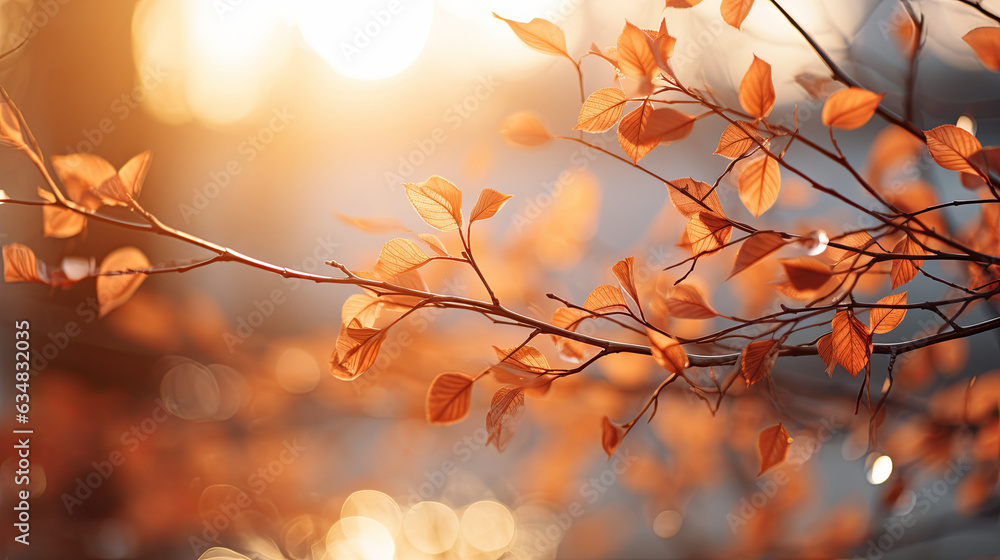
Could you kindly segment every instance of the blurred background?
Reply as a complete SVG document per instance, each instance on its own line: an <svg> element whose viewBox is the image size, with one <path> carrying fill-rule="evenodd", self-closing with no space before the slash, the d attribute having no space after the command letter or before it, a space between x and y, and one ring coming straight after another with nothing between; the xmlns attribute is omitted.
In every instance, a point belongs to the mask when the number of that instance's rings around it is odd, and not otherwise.
<svg viewBox="0 0 1000 560"><path fill-rule="evenodd" d="M0 529L7 558L194 559L216 546L257 559L855 557L882 558L990 557L1000 551L996 478L1000 346L994 333L915 352L896 364L897 383L876 449L866 450L869 417L853 411L859 384L840 369L829 379L818 357L780 361L773 388L736 389L716 415L680 387L665 393L649 426L641 422L610 461L600 448L600 418L631 419L665 375L650 359L617 355L557 384L545 399L529 399L525 416L505 453L486 446L485 417L494 380L475 386L471 417L453 427L431 427L423 417L427 386L442 371L478 372L495 359L490 345L515 347L526 333L467 314L428 309L391 332L374 367L354 383L341 382L328 374L344 299L360 290L283 279L230 263L149 278L128 304L98 320L92 281L64 289L2 283L2 341L13 341L13 320L30 320L36 373L32 380L31 547L15 544L11 522ZM580 303L595 286L613 281L610 265L632 254L643 293L661 293L680 273L660 270L688 256L676 243L685 223L668 202L664 185L628 165L569 141L526 150L505 142L499 131L510 114L530 110L558 134L570 135L581 103L571 63L530 50L491 12L520 22L543 16L564 29L572 55L613 45L626 20L653 30L663 17L678 42L672 64L683 81L736 106L736 86L755 54L773 65L778 102L773 120L790 126L794 106L802 130L822 142L821 105L802 86L829 74L815 55L769 3L757 2L741 33L720 21L717 0L706 0L691 10L663 9L663 2L398 0L348 3L299 0L0 0L0 51L24 45L0 61L0 83L17 103L47 156L83 152L100 155L117 168L145 149L154 156L140 201L166 224L276 264L331 274L326 259L370 271L385 240L428 230L411 208L400 185L441 174L464 191L467 211L483 186L515 195L498 216L478 226L474 250L505 305L547 320L557 307L546 291ZM998 143L1000 79L982 67L960 36L990 21L957 0L913 2L928 24L920 59L916 123L924 129L963 120L985 145ZM908 66L898 44L906 19L899 2L800 0L787 7L850 74L899 110ZM25 243L52 266L74 255L100 258L121 246L139 246L154 264L204 257L189 246L94 223L72 240L43 239L39 209L6 206L0 210L0 243ZM765 265L722 284L735 256L727 251L700 264L693 278L724 314L760 313L775 303L778 271ZM778 205L755 223L801 233L820 228L832 233L870 225L844 205L823 200L788 175ZM688 141L655 150L642 164L663 177L715 181L729 162L712 154L725 122L701 119ZM890 169L893 196L924 202L975 196L924 154ZM781 418L794 439L787 464L757 478L756 434ZM1 187L13 198L32 198L41 179L22 153L0 150ZM486 298L475 276L449 262L421 269L431 290ZM848 174L802 150L789 155L819 181L862 196ZM860 168L884 122L840 135L842 149ZM3 519L12 516L15 462L7 435L0 479ZM614 73L604 61L584 58L585 92L613 85ZM974 404L984 423L974 431L958 425L965 387L978 374ZM939 327L934 315L913 313L893 336L910 336ZM727 178L718 191L731 217L753 221ZM722 321L671 320L673 332L691 336L720 328ZM961 232L978 214L958 208L940 227ZM909 300L942 298L938 285L913 284ZM12 423L12 381L4 374L3 426ZM995 316L997 309L981 306L964 317L968 323ZM882 386L887 362L875 358L872 387ZM620 154L611 132L587 139ZM862 287L873 300L889 290L885 281ZM547 340L539 346L556 367L566 367ZM630 341L629 333L593 325L594 332ZM939 275L960 279L965 271L932 266ZM2 343L4 364L12 363L10 344ZM454 253L459 240L441 235ZM213 558L240 558L219 549Z"/></svg>

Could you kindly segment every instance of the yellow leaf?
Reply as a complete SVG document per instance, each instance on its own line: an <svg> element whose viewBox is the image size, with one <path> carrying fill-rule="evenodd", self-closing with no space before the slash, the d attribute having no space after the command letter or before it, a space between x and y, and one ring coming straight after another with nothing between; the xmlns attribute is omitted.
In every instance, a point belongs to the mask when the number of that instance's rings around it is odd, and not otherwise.
<svg viewBox="0 0 1000 560"><path fill-rule="evenodd" d="M965 34L962 39L972 48L976 55L985 67L994 72L1000 71L1000 28L994 27L980 27L972 30Z"/></svg>
<svg viewBox="0 0 1000 560"><path fill-rule="evenodd" d="M944 168L951 170L978 174L980 169L985 169L985 158L982 145L970 132L953 125L943 125L925 132L929 152L933 159Z"/></svg>
<svg viewBox="0 0 1000 560"><path fill-rule="evenodd" d="M584 308L595 313L628 312L627 304L620 288L609 285L601 285L594 289L587 298L584 304Z"/></svg>
<svg viewBox="0 0 1000 560"><path fill-rule="evenodd" d="M721 136L715 153L730 159L735 159L745 154L764 142L763 138L759 134L753 124L742 121L738 121L737 123L728 125Z"/></svg>
<svg viewBox="0 0 1000 560"><path fill-rule="evenodd" d="M677 340L662 333L651 329L647 329L647 334L651 344L652 355L657 363L666 370L675 374L681 374L683 370L689 366L689 359L684 349Z"/></svg>
<svg viewBox="0 0 1000 560"><path fill-rule="evenodd" d="M738 183L739 195L745 206L755 217L759 217L777 201L780 190L780 167L776 159L766 156L752 161L744 168L739 177Z"/></svg>
<svg viewBox="0 0 1000 560"><path fill-rule="evenodd" d="M581 108L574 130L583 130L588 132L597 133L606 131L613 127L618 121L628 100L624 93L619 88L603 88L593 93L586 99Z"/></svg>
<svg viewBox="0 0 1000 560"><path fill-rule="evenodd" d="M468 414L470 407L473 382L473 378L463 373L442 373L433 380L429 388L426 401L426 417L431 424L440 425L448 425L456 423L464 419Z"/></svg>
<svg viewBox="0 0 1000 560"><path fill-rule="evenodd" d="M859 128L868 122L875 113L885 94L878 94L858 87L849 87L834 93L828 97L824 104L821 116L823 124L827 126L848 130Z"/></svg>
<svg viewBox="0 0 1000 560"><path fill-rule="evenodd" d="M776 340L762 340L752 342L745 347L741 353L741 360L740 365L742 374L748 385L752 385L770 374L777 359L780 347Z"/></svg>
<svg viewBox="0 0 1000 560"><path fill-rule="evenodd" d="M732 227L729 221L711 212L700 212L693 215L688 222L685 230L691 245L693 255L707 255L720 249L731 239Z"/></svg>
<svg viewBox="0 0 1000 560"><path fill-rule="evenodd" d="M47 283L42 277L46 276L43 266L41 270L32 249L20 244L15 243L3 246L2 252L4 267L4 282L19 282L26 281L30 282Z"/></svg>
<svg viewBox="0 0 1000 560"><path fill-rule="evenodd" d="M494 13L494 17L505 22L526 45L541 53L566 57L572 59L568 53L563 30L548 20L535 18L528 22L519 22L503 18Z"/></svg>
<svg viewBox="0 0 1000 560"><path fill-rule="evenodd" d="M792 439L780 422L778 425L767 428L760 433L757 446L760 459L760 467L759 476L771 468L781 463L785 460Z"/></svg>
<svg viewBox="0 0 1000 560"><path fill-rule="evenodd" d="M623 289L627 292L638 307L639 305L639 298L637 289L635 284L634 269L634 257L630 256L625 259L619 261L612 267L612 271L620 283Z"/></svg>
<svg viewBox="0 0 1000 560"><path fill-rule="evenodd" d="M725 22L736 29L740 29L743 22L749 13L753 5L753 0L723 0L720 7L721 14Z"/></svg>
<svg viewBox="0 0 1000 560"><path fill-rule="evenodd" d="M653 111L652 104L645 100L641 106L628 113L621 121L618 128L618 137L619 143L624 151L636 164L652 150L657 145L658 140L647 140L645 132L650 116Z"/></svg>
<svg viewBox="0 0 1000 560"><path fill-rule="evenodd" d="M690 319L707 319L719 316L709 303L705 294L701 289L694 285L686 284L681 284L670 288L665 297L665 303L668 314L672 317Z"/></svg>
<svg viewBox="0 0 1000 560"><path fill-rule="evenodd" d="M870 312L869 320L870 326L870 331L874 334L884 334L891 331L902 322L906 314L907 309L873 308ZM906 305L907 301L907 291L887 296L878 300L877 305Z"/></svg>
<svg viewBox="0 0 1000 560"><path fill-rule="evenodd" d="M610 458L614 453L624 438L626 431L625 427L617 423L613 422L605 415L602 419L602 446L604 450Z"/></svg>
<svg viewBox="0 0 1000 560"><path fill-rule="evenodd" d="M739 89L739 100L741 105L747 113L759 119L767 116L773 108L776 99L771 74L771 65L754 55L754 60L741 81Z"/></svg>
<svg viewBox="0 0 1000 560"><path fill-rule="evenodd" d="M695 117L671 108L660 108L652 111L644 128L642 142L648 142L667 143L681 140L690 135L696 121Z"/></svg>
<svg viewBox="0 0 1000 560"><path fill-rule="evenodd" d="M758 231L743 242L737 255L732 271L727 279L735 275L783 247L788 242L779 234L772 231Z"/></svg>
<svg viewBox="0 0 1000 560"><path fill-rule="evenodd" d="M866 325L860 322L849 310L837 311L832 321L832 342L833 352L838 362L849 372L856 377L858 372L865 368L871 353L871 336Z"/></svg>
<svg viewBox="0 0 1000 560"><path fill-rule="evenodd" d="M501 126L500 134L509 142L518 146L532 147L542 145L552 140L552 135L544 124L534 115L529 112L518 112L507 117Z"/></svg>
<svg viewBox="0 0 1000 560"><path fill-rule="evenodd" d="M674 180L666 184L671 202L676 209L686 218L691 218L697 213L709 210L721 216L725 216L718 194L709 184L689 178L683 178ZM704 204L700 204L695 199L699 200Z"/></svg>
<svg viewBox="0 0 1000 560"><path fill-rule="evenodd" d="M462 224L462 193L457 187L447 180L439 176L433 176L421 183L407 183L403 184L410 202L423 220L434 228L443 231L451 231L460 228Z"/></svg>
<svg viewBox="0 0 1000 560"><path fill-rule="evenodd" d="M419 268L428 262L430 258L412 241L406 239L398 238L388 242L383 246L375 266L375 272L381 277L392 277Z"/></svg>
<svg viewBox="0 0 1000 560"><path fill-rule="evenodd" d="M481 191L479 198L470 216L470 223L480 220L484 220L493 217L506 203L513 196L501 193L491 188L486 188Z"/></svg>
<svg viewBox="0 0 1000 560"><path fill-rule="evenodd" d="M832 277L832 271L829 266L816 259L808 257L797 257L789 259L783 259L779 261L788 277L790 283L796 290L803 291L818 290Z"/></svg>
<svg viewBox="0 0 1000 560"><path fill-rule="evenodd" d="M633 24L627 22L617 40L618 67L625 76L640 81L648 81L658 76L659 68L653 50L653 41L647 34Z"/></svg>
<svg viewBox="0 0 1000 560"><path fill-rule="evenodd" d="M139 249L132 247L122 247L105 256L98 270L99 275L96 281L97 298L99 305L99 316L103 317L111 311L127 302L143 282L147 275L143 273L135 273L130 271L148 269L152 266L146 257Z"/></svg>
<svg viewBox="0 0 1000 560"><path fill-rule="evenodd" d="M449 255L443 242L436 235L427 233L420 233L416 236L426 244L439 256L447 256Z"/></svg>
<svg viewBox="0 0 1000 560"><path fill-rule="evenodd" d="M508 444L515 428L523 413L524 401L524 388L507 385L501 387L494 395L491 402L491 408L486 419L486 427L489 434L488 442L492 442L501 453Z"/></svg>

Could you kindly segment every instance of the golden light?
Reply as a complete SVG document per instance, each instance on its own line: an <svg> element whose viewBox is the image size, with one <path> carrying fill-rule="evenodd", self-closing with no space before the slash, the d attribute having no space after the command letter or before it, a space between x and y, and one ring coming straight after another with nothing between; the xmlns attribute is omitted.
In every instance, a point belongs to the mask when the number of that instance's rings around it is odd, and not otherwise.
<svg viewBox="0 0 1000 560"><path fill-rule="evenodd" d="M473 547L486 552L499 550L509 545L514 539L516 527L515 521L512 514L504 505L494 501L484 500L470 505L463 513L461 520L461 533L465 541Z"/></svg>
<svg viewBox="0 0 1000 560"><path fill-rule="evenodd" d="M881 455L875 459L870 468L867 476L868 480L871 484L878 485L884 483L890 476L892 472L893 466L891 458L886 455Z"/></svg>
<svg viewBox="0 0 1000 560"><path fill-rule="evenodd" d="M682 525L683 519L680 513L672 510L664 510L657 515L653 522L653 530L656 535L661 538L666 539L672 538L679 532Z"/></svg>
<svg viewBox="0 0 1000 560"><path fill-rule="evenodd" d="M392 498L382 492L367 489L354 492L345 500L341 510L341 517L363 517L377 521L381 524L394 536L399 534L402 523L402 516L400 508Z"/></svg>
<svg viewBox="0 0 1000 560"><path fill-rule="evenodd" d="M407 68L419 57L430 36L434 5L431 0L383 0L375 2L331 2L324 0L305 0L293 8L293 18L307 46L316 52L340 73L351 78L363 80L377 80L394 76Z"/></svg>
<svg viewBox="0 0 1000 560"><path fill-rule="evenodd" d="M347 517L341 519L330 528L326 539L327 551L325 558L332 560L392 560L395 555L395 543L391 534L382 524L366 517Z"/></svg>
<svg viewBox="0 0 1000 560"><path fill-rule="evenodd" d="M458 519L453 510L446 505L439 502L425 501L416 504L407 512L403 520L403 530L410 543L418 550L427 554L440 554L449 550L453 547L459 535L460 528Z"/></svg>

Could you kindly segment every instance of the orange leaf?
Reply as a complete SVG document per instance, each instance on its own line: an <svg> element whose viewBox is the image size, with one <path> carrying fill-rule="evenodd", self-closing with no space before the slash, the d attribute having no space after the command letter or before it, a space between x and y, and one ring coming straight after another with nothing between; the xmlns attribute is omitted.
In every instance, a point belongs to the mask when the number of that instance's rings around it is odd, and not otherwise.
<svg viewBox="0 0 1000 560"><path fill-rule="evenodd" d="M120 169L116 175L104 181L97 187L96 192L103 197L106 204L124 206L130 206L132 200L138 198L140 192L151 162L151 154L148 150L132 158Z"/></svg>
<svg viewBox="0 0 1000 560"><path fill-rule="evenodd" d="M614 453L624 438L627 431L625 427L617 423L613 422L605 415L602 419L602 446L604 450L610 458Z"/></svg>
<svg viewBox="0 0 1000 560"><path fill-rule="evenodd" d="M695 6L699 4L702 0L666 0L665 8L690 8Z"/></svg>
<svg viewBox="0 0 1000 560"><path fill-rule="evenodd" d="M618 262L612 267L612 271L615 275L622 287L630 296L637 306L639 306L639 298L637 289L635 284L634 271L634 257L631 256Z"/></svg>
<svg viewBox="0 0 1000 560"><path fill-rule="evenodd" d="M783 425L780 423L762 431L759 436L757 445L760 458L760 467L759 476L771 468L783 462L786 458L789 446L792 440Z"/></svg>
<svg viewBox="0 0 1000 560"><path fill-rule="evenodd" d="M597 133L606 131L613 127L618 121L628 100L625 94L619 88L603 88L591 94L586 100L581 108L574 130L583 130L588 132Z"/></svg>
<svg viewBox="0 0 1000 560"><path fill-rule="evenodd" d="M620 288L612 285L601 285L594 289L587 298L583 307L595 313L628 312L627 304Z"/></svg>
<svg viewBox="0 0 1000 560"><path fill-rule="evenodd" d="M648 82L658 75L659 69L653 50L653 41L647 34L627 21L617 41L618 68L621 72L630 78L643 82Z"/></svg>
<svg viewBox="0 0 1000 560"><path fill-rule="evenodd" d="M515 351L514 347L510 348L501 348L493 346L498 360L502 363L524 371L540 374L546 373L551 370L549 363L543 354L535 348L529 345L526 345Z"/></svg>
<svg viewBox="0 0 1000 560"><path fill-rule="evenodd" d="M79 153L63 156L52 156L50 159L70 199L90 210L95 210L104 203L104 199L95 190L106 181L117 175L116 170L104 159L91 154Z"/></svg>
<svg viewBox="0 0 1000 560"><path fill-rule="evenodd" d="M851 267L856 267L865 266L874 259L874 257L846 249L829 246L825 252L826 256L832 259L838 264L852 258L850 263ZM866 232L855 232L839 238L835 241L839 244L856 249L860 251L873 252L881 252L878 246L870 235Z"/></svg>
<svg viewBox="0 0 1000 560"><path fill-rule="evenodd" d="M719 143L714 153L718 154L730 159L736 159L764 142L763 138L759 134L753 124L738 120L737 124L729 124L720 137Z"/></svg>
<svg viewBox="0 0 1000 560"><path fill-rule="evenodd" d="M749 13L753 5L753 0L723 0L720 7L721 14L725 22L736 29L740 29L743 22Z"/></svg>
<svg viewBox="0 0 1000 560"><path fill-rule="evenodd" d="M670 288L665 297L665 303L668 314L673 317L691 319L707 319L719 316L709 303L704 292L695 285L681 284Z"/></svg>
<svg viewBox="0 0 1000 560"><path fill-rule="evenodd" d="M962 38L973 50L984 66L993 72L1000 71L1000 28L994 27L980 27L972 30L965 34Z"/></svg>
<svg viewBox="0 0 1000 560"><path fill-rule="evenodd" d="M25 143L15 105L3 88L0 88L0 145L4 145L17 148L25 145Z"/></svg>
<svg viewBox="0 0 1000 560"><path fill-rule="evenodd" d="M817 342L818 353L826 366L826 372L831 378L837 362L834 355L833 344L833 338L832 333L829 333L820 337Z"/></svg>
<svg viewBox="0 0 1000 560"><path fill-rule="evenodd" d="M42 277L46 276L43 265L41 270L32 249L20 244L15 243L3 246L2 252L4 267L4 282L19 282L26 281L30 282L47 283Z"/></svg>
<svg viewBox="0 0 1000 560"><path fill-rule="evenodd" d="M354 294L349 296L342 307L341 314L341 319L343 324L350 324L353 319L357 319L361 326L366 327L372 327L381 314L384 304L380 298L373 297L366 294Z"/></svg>
<svg viewBox="0 0 1000 560"><path fill-rule="evenodd" d="M621 121L618 128L618 137L619 143L627 155L636 163L651 151L657 144L659 140L647 141L645 132L650 116L653 111L652 104L645 100L641 106L628 113Z"/></svg>
<svg viewBox="0 0 1000 560"><path fill-rule="evenodd" d="M684 349L677 340L662 333L651 329L647 329L647 334L651 344L652 355L655 361L666 370L675 374L681 374L683 370L689 366L689 359Z"/></svg>
<svg viewBox="0 0 1000 560"><path fill-rule="evenodd" d="M823 125L848 130L859 128L868 122L874 114L885 94L878 94L861 88L849 87L834 93L825 101L821 117Z"/></svg>
<svg viewBox="0 0 1000 560"><path fill-rule="evenodd" d="M501 453L508 444L515 428L523 413L524 401L524 388L507 385L497 390L491 401L491 408L487 416L486 425L489 435L488 442L492 442Z"/></svg>
<svg viewBox="0 0 1000 560"><path fill-rule="evenodd" d="M437 425L450 425L465 419L470 409L472 389L474 379L463 373L442 373L433 380L429 388L426 401L426 416L429 423Z"/></svg>
<svg viewBox="0 0 1000 560"><path fill-rule="evenodd" d="M803 291L820 289L832 276L832 271L829 266L813 258L805 257L797 257L789 259L783 259L779 261L783 267L792 286L797 290Z"/></svg>
<svg viewBox="0 0 1000 560"><path fill-rule="evenodd" d="M778 356L780 346L776 340L762 340L752 342L745 347L741 353L741 372L748 385L752 385L770 374Z"/></svg>
<svg viewBox="0 0 1000 560"><path fill-rule="evenodd" d="M391 218L370 218L351 216L343 214L339 212L334 212L334 216L339 220L351 226L368 233L381 234L400 231L410 231L403 223L398 220Z"/></svg>
<svg viewBox="0 0 1000 560"><path fill-rule="evenodd" d="M684 217L689 218L700 212L705 212L706 208L721 216L725 216L718 194L709 184L689 178L683 178L674 180L666 184L671 203ZM699 200L704 204L699 204L695 199Z"/></svg>
<svg viewBox="0 0 1000 560"><path fill-rule="evenodd" d="M909 282L916 276L918 267L923 265L923 260L896 259L892 261L890 273L891 284L891 288L894 289ZM924 255L923 249L908 236L900 240L895 246L892 251L893 254L902 255Z"/></svg>
<svg viewBox="0 0 1000 560"><path fill-rule="evenodd" d="M123 247L112 252L105 257L98 270L99 275L96 281L96 288L99 307L99 316L103 317L111 311L127 302L143 282L147 275L143 273L134 273L129 271L148 269L152 266L146 257L139 249L132 247Z"/></svg>
<svg viewBox="0 0 1000 560"><path fill-rule="evenodd" d="M87 219L84 215L69 209L51 204L43 207L43 233L45 237L62 238L68 238L77 235L85 228ZM37 191L39 196L47 202L52 203L56 201L55 195L50 192L39 187Z"/></svg>
<svg viewBox="0 0 1000 560"><path fill-rule="evenodd" d="M764 118L772 111L775 101L775 93L771 76L771 65L754 55L754 60L741 81L739 89L739 100L741 105L747 113L759 119Z"/></svg>
<svg viewBox="0 0 1000 560"><path fill-rule="evenodd" d="M870 331L874 334L884 334L889 332L899 325L907 313L906 309L873 308L870 312L869 320L870 324ZM879 305L906 305L907 299L907 292L904 291L899 294L890 295L880 299L877 303Z"/></svg>
<svg viewBox="0 0 1000 560"><path fill-rule="evenodd" d="M388 242L383 246L374 269L380 277L391 277L419 268L428 262L430 258L412 241L407 239L397 238Z"/></svg>
<svg viewBox="0 0 1000 560"><path fill-rule="evenodd" d="M664 17L661 21L660 29L657 36L654 40L653 48L658 60L660 67L668 71L667 63L674 51L676 42L676 38L668 34Z"/></svg>
<svg viewBox="0 0 1000 560"><path fill-rule="evenodd" d="M342 324L335 349L331 357L331 374L339 379L347 381L352 380L369 369L375 362L381 345L384 341L387 331L363 326L355 317L349 324Z"/></svg>
<svg viewBox="0 0 1000 560"><path fill-rule="evenodd" d="M774 204L778 197L780 190L780 167L776 159L766 156L752 161L744 168L739 177L738 183L739 195L745 206L755 217L759 217Z"/></svg>
<svg viewBox="0 0 1000 560"><path fill-rule="evenodd" d="M501 193L491 188L487 188L482 190L479 198L470 216L470 223L480 220L491 218L501 209L512 196Z"/></svg>
<svg viewBox="0 0 1000 560"><path fill-rule="evenodd" d="M449 255L443 242L436 235L427 233L420 233L416 236L431 248L433 252L440 256L447 256Z"/></svg>
<svg viewBox="0 0 1000 560"><path fill-rule="evenodd" d="M581 322L585 319L595 317L590 312L574 308L563 307L556 310L553 315L551 322L554 326L574 332ZM559 351L560 357L569 361L577 362L584 356L587 347L584 343L574 340L556 335L551 335L553 342Z"/></svg>
<svg viewBox="0 0 1000 560"><path fill-rule="evenodd" d="M451 231L460 228L462 224L462 193L454 184L439 176L433 176L421 183L403 183L407 196L417 212L424 221L436 229L443 231Z"/></svg>
<svg viewBox="0 0 1000 560"><path fill-rule="evenodd" d="M528 22L519 22L503 18L494 13L494 17L505 22L524 43L533 49L541 53L559 56L564 56L572 60L567 51L565 36L563 30L548 20L535 18Z"/></svg>
<svg viewBox="0 0 1000 560"><path fill-rule="evenodd" d="M552 140L552 135L538 117L529 112L522 111L511 115L506 118L501 126L500 133L506 140L515 145L529 147L542 145Z"/></svg>
<svg viewBox="0 0 1000 560"><path fill-rule="evenodd" d="M689 136L693 129L696 118L692 116L671 108L661 108L653 111L650 115L643 133L643 142L672 142L681 140Z"/></svg>
<svg viewBox="0 0 1000 560"><path fill-rule="evenodd" d="M865 367L869 360L871 349L871 336L866 325L860 322L849 310L837 311L832 321L832 341L833 351L838 363L854 376Z"/></svg>
<svg viewBox="0 0 1000 560"><path fill-rule="evenodd" d="M954 125L943 125L925 132L929 153L938 164L947 169L977 174L985 167L985 158L983 154L983 147L976 137L967 131Z"/></svg>
<svg viewBox="0 0 1000 560"><path fill-rule="evenodd" d="M711 212L700 212L693 215L688 222L685 231L691 244L691 249L694 255L700 255L712 253L720 249L731 239L732 227L729 221Z"/></svg>
<svg viewBox="0 0 1000 560"><path fill-rule="evenodd" d="M732 271L727 279L733 276L754 264L784 246L788 242L779 234L772 231L758 231L743 242L737 255Z"/></svg>

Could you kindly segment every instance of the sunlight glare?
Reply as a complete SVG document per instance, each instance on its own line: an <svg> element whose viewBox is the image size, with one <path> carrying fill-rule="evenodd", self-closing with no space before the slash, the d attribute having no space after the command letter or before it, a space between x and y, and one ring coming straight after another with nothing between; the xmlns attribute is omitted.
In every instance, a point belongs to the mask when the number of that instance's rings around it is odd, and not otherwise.
<svg viewBox="0 0 1000 560"><path fill-rule="evenodd" d="M341 519L334 524L328 532L326 541L327 547L326 558L340 560L392 560L395 555L395 543L391 534L381 523L365 517L347 517Z"/></svg>
<svg viewBox="0 0 1000 560"><path fill-rule="evenodd" d="M868 474L868 479L871 484L876 485L884 483L891 475L893 467L891 458L886 455L881 455L874 460Z"/></svg>
<svg viewBox="0 0 1000 560"><path fill-rule="evenodd" d="M472 547L487 552L499 550L509 545L514 540L516 524L511 512L502 504L488 499L471 504L463 513L461 520L461 533L464 538Z"/></svg>
<svg viewBox="0 0 1000 560"><path fill-rule="evenodd" d="M443 503L430 501L425 501L416 504L407 512L403 520L403 529L407 538L414 547L425 554L440 554L449 550L454 546L459 534L459 521L453 510Z"/></svg>
<svg viewBox="0 0 1000 560"><path fill-rule="evenodd" d="M402 515L399 507L393 499L384 493L376 490L365 489L354 492L345 500L341 510L341 517L364 517L380 522L393 536L398 535L402 524Z"/></svg>

